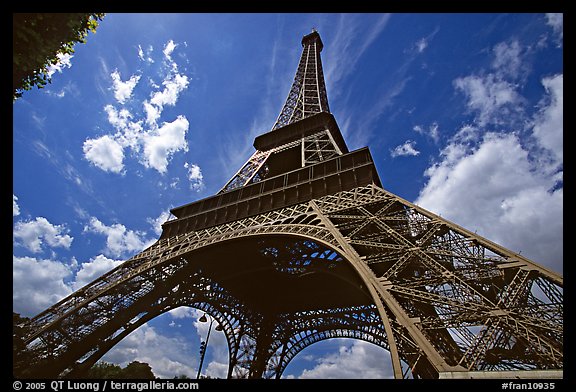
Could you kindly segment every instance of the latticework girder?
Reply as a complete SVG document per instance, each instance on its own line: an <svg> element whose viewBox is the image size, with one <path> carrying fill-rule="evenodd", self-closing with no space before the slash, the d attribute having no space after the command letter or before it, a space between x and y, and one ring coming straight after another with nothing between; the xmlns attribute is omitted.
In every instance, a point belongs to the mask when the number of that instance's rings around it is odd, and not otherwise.
<svg viewBox="0 0 576 392"><path fill-rule="evenodd" d="M279 377L289 361L308 344L332 337L353 337L370 341L390 350L389 339L395 339L399 357L415 377L429 377L435 372L461 370L561 369L563 356L562 329L562 279L531 262L451 223L374 186L366 186L253 217L163 240L31 320L25 342L40 368L43 363L64 362L58 369L62 372L76 368L80 359L91 363L142 322L177 306L193 306L210 311L225 327L230 350L230 377ZM296 276L330 272L331 265L356 259L370 271L372 278L364 283L382 294L381 306L393 322L393 337L385 333L376 310L368 305L368 319L355 315L354 308L298 312L277 315L271 325L271 339L259 374L251 373L259 329L258 322L263 316L247 303L241 303L214 277L202 277L193 267L194 253L234 240L279 235L305 239L292 242L283 262L269 243L260 252L276 272ZM339 238L343 238L355 252L342 248ZM436 355L444 362L440 369L432 358ZM94 343L91 349L81 350L88 340ZM429 345L422 347L420 339L426 339ZM337 318L330 315L335 311L341 313ZM271 244L284 244L285 239ZM405 329L408 319L412 327Z"/></svg>
<svg viewBox="0 0 576 392"><path fill-rule="evenodd" d="M277 129L298 121L317 113L322 112L329 112L326 90L322 68L320 53L323 47L322 42L318 33L315 31L303 38L302 43L303 49L294 81L282 110L272 129Z"/></svg>

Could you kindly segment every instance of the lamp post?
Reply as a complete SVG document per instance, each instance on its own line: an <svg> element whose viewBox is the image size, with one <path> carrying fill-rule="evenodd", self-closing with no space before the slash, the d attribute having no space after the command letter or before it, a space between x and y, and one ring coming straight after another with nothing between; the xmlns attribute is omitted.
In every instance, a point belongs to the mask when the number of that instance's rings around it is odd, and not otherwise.
<svg viewBox="0 0 576 392"><path fill-rule="evenodd" d="M206 340L201 342L200 345L200 362L198 370L197 377L195 378L199 379L205 356L212 327L214 320L211 316L210 319L209 329L206 338ZM206 315L207 314L205 314L200 317L198 321L203 323L208 321ZM220 331L223 329L222 328L218 323L214 330Z"/></svg>

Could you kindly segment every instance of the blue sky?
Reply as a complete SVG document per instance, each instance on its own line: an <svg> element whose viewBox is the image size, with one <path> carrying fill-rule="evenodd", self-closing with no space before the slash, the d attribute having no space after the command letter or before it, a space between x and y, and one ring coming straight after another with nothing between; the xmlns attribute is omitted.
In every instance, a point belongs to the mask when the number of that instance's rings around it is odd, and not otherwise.
<svg viewBox="0 0 576 392"><path fill-rule="evenodd" d="M28 91L13 106L13 310L31 317L153 243L172 208L215 194L253 153L252 139L272 128L291 86L301 52L300 39L316 27L324 43L322 57L330 107L351 150L369 145L384 188L562 274L563 268L563 18L561 14L108 14L85 44L76 46L74 56L62 59L46 89ZM133 360L150 362L156 375L168 378L180 373L196 377L200 337L206 336L208 325L198 323L199 311L183 307L143 325L103 358L124 365ZM374 378L391 377L388 353L368 343L340 339L314 344L298 355L283 374L295 378L363 377ZM226 376L227 348L223 333L213 331L203 372L216 377Z"/></svg>

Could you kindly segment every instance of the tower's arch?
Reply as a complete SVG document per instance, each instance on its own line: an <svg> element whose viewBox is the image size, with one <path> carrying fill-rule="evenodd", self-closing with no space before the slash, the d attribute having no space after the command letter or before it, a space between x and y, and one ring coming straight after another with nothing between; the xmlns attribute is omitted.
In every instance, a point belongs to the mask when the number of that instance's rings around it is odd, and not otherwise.
<svg viewBox="0 0 576 392"><path fill-rule="evenodd" d="M352 378L356 379L363 378L393 378L393 374L389 351L381 345L372 341L360 337L342 336L336 333L331 333L324 337L316 339L299 350L285 368L281 378Z"/></svg>

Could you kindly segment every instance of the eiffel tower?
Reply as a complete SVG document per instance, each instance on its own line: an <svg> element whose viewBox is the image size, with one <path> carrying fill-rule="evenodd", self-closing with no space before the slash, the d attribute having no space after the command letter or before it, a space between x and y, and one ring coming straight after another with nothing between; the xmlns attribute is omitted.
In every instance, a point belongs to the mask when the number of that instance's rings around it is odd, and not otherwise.
<svg viewBox="0 0 576 392"><path fill-rule="evenodd" d="M164 223L162 235L156 243L20 326L23 338L15 342L15 377L79 377L127 335L157 316L181 306L193 307L211 315L225 333L229 350L228 378L280 378L290 361L306 347L329 338L352 338L367 341L389 350L394 378L416 378L563 377L563 277L527 259L383 189L368 147L350 151L329 108L320 55L324 45L316 30L302 38L303 50L289 95L272 129L254 139L254 153L216 195L172 209L173 219Z"/></svg>

